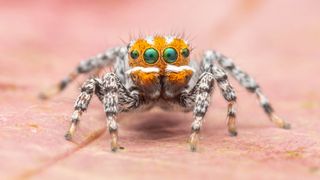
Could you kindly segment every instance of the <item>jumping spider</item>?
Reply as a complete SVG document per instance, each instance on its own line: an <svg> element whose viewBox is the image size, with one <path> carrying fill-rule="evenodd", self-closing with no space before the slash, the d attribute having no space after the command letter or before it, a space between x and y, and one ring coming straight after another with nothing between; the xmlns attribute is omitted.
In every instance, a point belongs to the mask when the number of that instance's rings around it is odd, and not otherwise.
<svg viewBox="0 0 320 180"><path fill-rule="evenodd" d="M118 127L116 119L119 112L143 111L148 110L153 107L157 106L165 110L171 110L177 105L181 111L188 112L193 111L193 121L191 127L191 134L189 140L191 150L196 151L199 140L199 134L208 106L216 82L224 98L228 102L227 121L228 130L231 136L237 136L236 123L236 112L235 107L236 99L236 95L235 91L228 81L228 77L225 71L229 73L243 86L250 92L256 94L264 111L269 117L271 121L279 127L286 129L290 128L290 125L275 115L272 107L254 79L235 65L231 59L215 51L211 50L205 52L201 63L197 65L196 61L190 61L190 53L191 51L189 43L181 37L173 36L149 36L145 38L139 38L129 43L127 47L117 47L109 49L105 52L89 59L81 62L75 71L70 74L57 85L41 93L41 98L48 98L61 91L79 75L87 73L97 72L107 66L114 66L114 71L104 74L102 78L91 78L84 82L81 88L81 92L75 102L74 111L71 117L71 125L65 136L66 140L71 140L74 134L81 115L87 108L92 97L95 94L103 104L106 115L108 128L111 135L111 150L116 151L120 147L118 144Z"/></svg>

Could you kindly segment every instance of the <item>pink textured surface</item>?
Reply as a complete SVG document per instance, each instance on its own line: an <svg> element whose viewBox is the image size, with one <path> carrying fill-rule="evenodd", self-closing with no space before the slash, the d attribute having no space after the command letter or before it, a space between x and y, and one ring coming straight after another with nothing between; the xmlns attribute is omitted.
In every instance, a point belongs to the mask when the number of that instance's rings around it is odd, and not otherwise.
<svg viewBox="0 0 320 180"><path fill-rule="evenodd" d="M282 1L216 1L201 1L120 1L110 2L98 1L89 4L84 1L40 1L20 2L0 1L0 157L0 179L22 178L45 179L179 179L290 179L320 179L320 84L318 78L320 63L320 20L319 1L315 0L311 1L288 0ZM63 137L68 126L69 120L80 79L60 95L49 101L39 101L36 96L39 90L56 82L69 72L82 59L88 57L115 45L122 43L120 39L129 40L129 34L167 33L172 31L189 33L196 50L194 55L199 57L202 50L214 48L234 58L237 64L254 76L261 85L273 104L278 114L292 124L292 130L288 131L276 128L270 123L258 105L254 96L249 94L234 81L234 85L238 90L238 126L239 134L237 138L228 137L225 123L226 105L219 92L215 93L201 136L200 152L194 153L189 152L186 140L189 134L191 114L173 113L154 111L143 114L123 115L119 118L120 126L120 142L126 149L119 153L111 153L109 149L109 135L106 133L100 136L101 128L105 127L104 115L101 105L94 99L88 111L83 117L74 143L66 142ZM83 143L89 137L91 144ZM77 151L74 149L82 143Z"/></svg>

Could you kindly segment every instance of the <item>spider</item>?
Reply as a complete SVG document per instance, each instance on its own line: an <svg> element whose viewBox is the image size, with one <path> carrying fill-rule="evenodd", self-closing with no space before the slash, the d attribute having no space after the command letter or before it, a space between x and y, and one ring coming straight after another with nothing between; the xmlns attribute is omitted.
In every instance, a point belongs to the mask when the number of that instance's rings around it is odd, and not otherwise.
<svg viewBox="0 0 320 180"><path fill-rule="evenodd" d="M191 46L183 37L170 35L166 36L157 35L134 39L126 46L115 47L107 50L103 53L99 54L80 63L74 72L70 73L68 76L55 86L44 91L40 94L43 99L49 98L62 90L75 79L78 75L88 73L98 73L103 67L114 66L113 71L105 73L101 78L97 77L91 77L83 83L80 94L77 98L74 105L74 111L71 117L71 124L65 136L66 140L71 140L75 132L82 113L87 110L88 106L93 95L95 94L103 105L106 116L107 125L111 138L111 150L116 151L121 147L118 143L118 126L116 121L118 114L122 112L145 111L157 106L164 110L180 110L184 112L188 112L193 111L193 121L191 125L191 134L188 141L190 146L191 151L196 151L198 147L200 130L204 121L204 117L207 111L215 84L219 87L224 98L228 102L227 119L228 131L232 137L237 135L236 120L236 94L234 88L229 84L227 72L231 74L238 82L250 92L256 94L264 111L269 117L271 121L281 128L289 129L290 125L276 115L266 96L262 93L261 89L254 79L235 65L231 59L213 50L209 50L204 53L201 64L194 60L190 61Z"/></svg>

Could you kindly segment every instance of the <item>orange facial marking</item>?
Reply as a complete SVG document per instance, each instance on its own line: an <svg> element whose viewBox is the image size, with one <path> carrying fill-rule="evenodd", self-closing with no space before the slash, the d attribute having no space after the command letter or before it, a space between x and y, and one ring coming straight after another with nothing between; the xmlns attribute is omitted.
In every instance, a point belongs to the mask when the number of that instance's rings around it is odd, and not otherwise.
<svg viewBox="0 0 320 180"><path fill-rule="evenodd" d="M128 49L129 63L130 67L138 67L136 66L145 67L158 67L160 71L159 73L162 75L164 74L168 63L164 60L163 56L165 48L173 48L176 50L177 54L177 59L173 62L169 64L171 64L177 66L187 65L189 64L190 58L189 57L185 57L181 54L182 50L186 48L190 51L188 44L182 39L181 38L173 37L157 36L153 36L155 37L151 37L144 39L138 39L133 42L130 46L129 51ZM155 49L158 53L158 58L156 62L152 63L151 64L146 62L146 60L144 56L145 51L150 48L151 48ZM139 55L136 59L133 59L130 55L130 53L134 51L137 51Z"/></svg>
<svg viewBox="0 0 320 180"><path fill-rule="evenodd" d="M150 86L156 83L159 79L159 74L154 72L150 73L149 71L148 73L137 70L139 71L135 71L130 74L132 78L133 81L138 85L144 87Z"/></svg>
<svg viewBox="0 0 320 180"><path fill-rule="evenodd" d="M189 70L182 70L184 71L176 72L168 72L166 73L166 77L167 77L169 82L177 85L184 85L188 83L193 73L193 71Z"/></svg>

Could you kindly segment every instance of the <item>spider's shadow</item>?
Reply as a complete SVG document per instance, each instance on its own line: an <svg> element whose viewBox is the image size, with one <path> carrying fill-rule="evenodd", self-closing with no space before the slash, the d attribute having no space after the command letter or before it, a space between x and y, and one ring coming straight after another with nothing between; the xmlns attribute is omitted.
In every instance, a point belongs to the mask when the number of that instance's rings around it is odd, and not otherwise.
<svg viewBox="0 0 320 180"><path fill-rule="evenodd" d="M134 133L138 133L139 138L146 139L150 139L154 140L159 139L172 138L183 135L183 136L189 133L189 128L188 127L190 126L191 118L190 119L186 118L186 116L180 114L174 113L159 112L155 113L148 113L145 115L140 115L135 118L137 122L130 126L130 130L132 130L136 132Z"/></svg>

